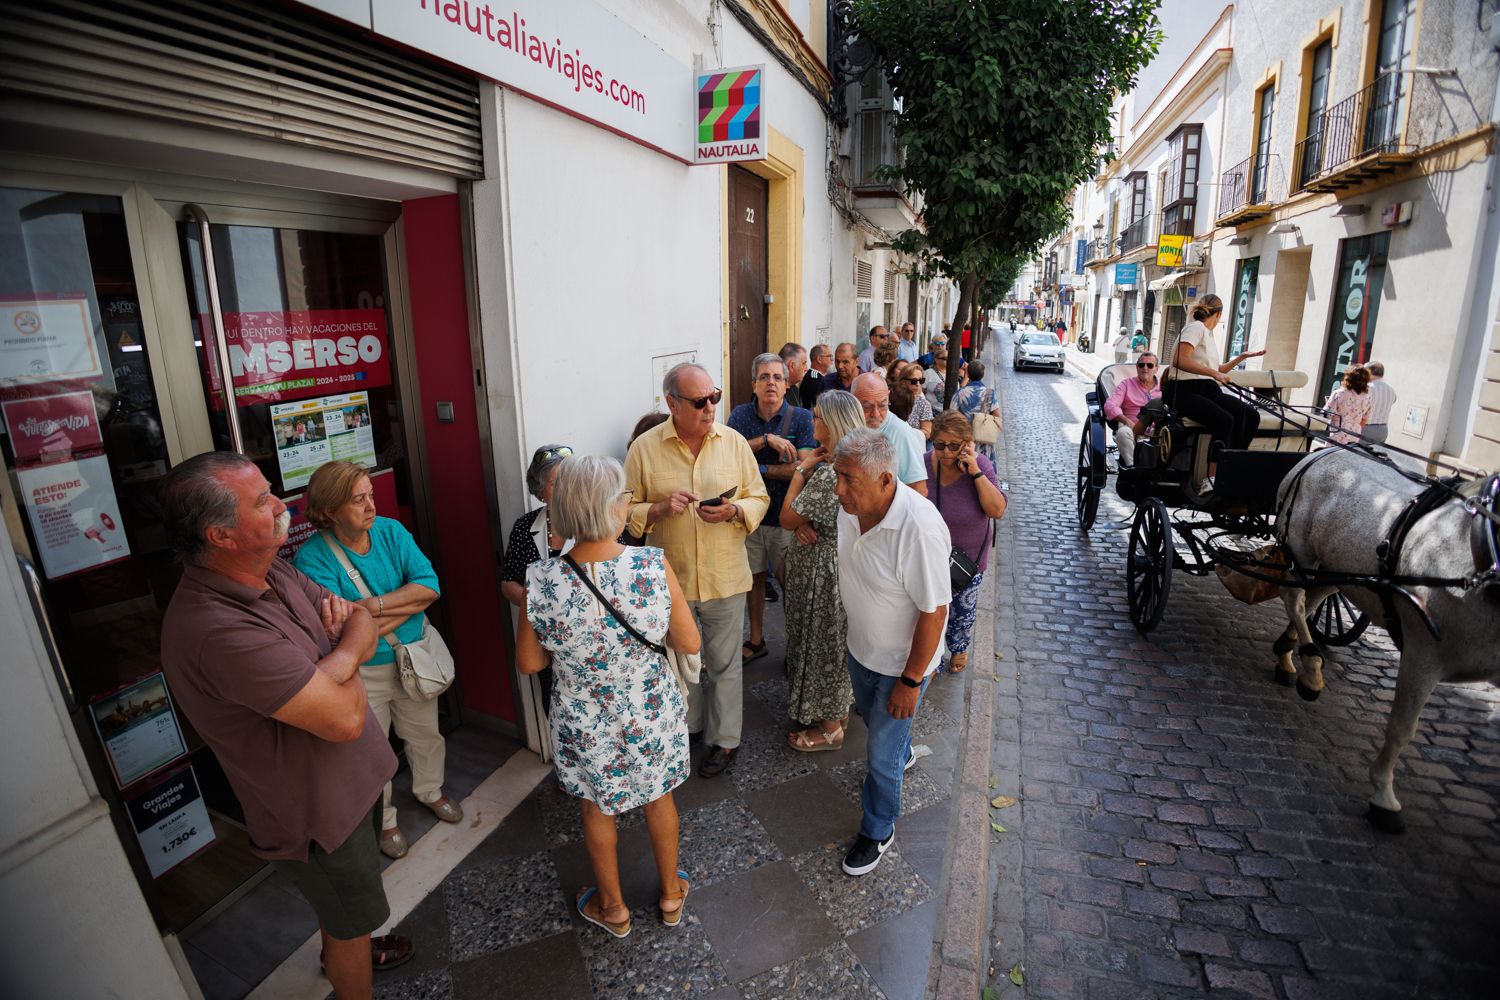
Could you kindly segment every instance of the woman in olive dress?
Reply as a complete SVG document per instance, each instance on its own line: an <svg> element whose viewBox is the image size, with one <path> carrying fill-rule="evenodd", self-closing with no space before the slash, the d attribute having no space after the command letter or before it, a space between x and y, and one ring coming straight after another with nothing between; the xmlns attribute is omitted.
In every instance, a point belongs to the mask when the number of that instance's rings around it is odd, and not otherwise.
<svg viewBox="0 0 1500 1000"><path fill-rule="evenodd" d="M798 462L782 509L781 526L794 532L795 542L785 556L786 622L787 643L786 664L789 687L788 716L802 728L787 735L792 748L806 753L840 749L852 693L845 657L847 623L838 588L837 517L840 508L834 493L833 454L844 434L865 426L862 406L852 394L838 389L821 392L814 408L814 435L820 447Z"/></svg>

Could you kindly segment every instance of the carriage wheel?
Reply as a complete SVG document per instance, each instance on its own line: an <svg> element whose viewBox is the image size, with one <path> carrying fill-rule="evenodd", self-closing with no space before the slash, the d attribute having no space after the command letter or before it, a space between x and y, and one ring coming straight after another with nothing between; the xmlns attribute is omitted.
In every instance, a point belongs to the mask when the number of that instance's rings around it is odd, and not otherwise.
<svg viewBox="0 0 1500 1000"><path fill-rule="evenodd" d="M1081 442L1077 472L1077 497L1076 504L1078 521L1081 529L1087 533L1095 522L1101 490L1093 482L1089 426L1086 421Z"/></svg>
<svg viewBox="0 0 1500 1000"><path fill-rule="evenodd" d="M1316 610L1308 616L1307 623L1315 640L1321 646L1346 646L1357 640L1369 626L1369 616L1360 610L1341 592L1335 592L1322 602Z"/></svg>
<svg viewBox="0 0 1500 1000"><path fill-rule="evenodd" d="M1155 628L1163 616L1169 594L1173 560L1175 554L1171 535L1172 529L1165 504L1160 499L1148 498L1139 505L1132 525L1127 558L1127 596L1131 620L1140 632L1145 633Z"/></svg>

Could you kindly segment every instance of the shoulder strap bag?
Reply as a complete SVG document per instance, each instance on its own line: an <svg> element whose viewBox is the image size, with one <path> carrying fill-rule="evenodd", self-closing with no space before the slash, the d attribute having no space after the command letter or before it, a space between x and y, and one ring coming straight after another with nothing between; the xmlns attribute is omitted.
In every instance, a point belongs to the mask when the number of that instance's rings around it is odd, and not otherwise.
<svg viewBox="0 0 1500 1000"><path fill-rule="evenodd" d="M563 555L562 559L616 621L636 640L654 653L666 657L685 695L688 690L688 685L698 683L701 673L702 660L699 654L684 654L652 642L643 636L598 588L591 578L570 555Z"/></svg>
<svg viewBox="0 0 1500 1000"><path fill-rule="evenodd" d="M415 643L402 643L393 631L383 637L395 653L399 679L403 689L410 698L417 701L429 701L446 691L455 678L455 661L444 640L428 619L424 618L422 637ZM363 597L374 597L359 571L355 569L338 541L326 530L318 532Z"/></svg>
<svg viewBox="0 0 1500 1000"><path fill-rule="evenodd" d="M970 585L979 571L977 558L971 558L961 547L953 546L950 553L950 579L952 592L955 596ZM936 484L936 495L934 503L941 514L941 504L942 474L936 458L934 457L934 477ZM985 540L979 551L982 555L984 547L988 546L993 523L990 518L985 518L987 523Z"/></svg>

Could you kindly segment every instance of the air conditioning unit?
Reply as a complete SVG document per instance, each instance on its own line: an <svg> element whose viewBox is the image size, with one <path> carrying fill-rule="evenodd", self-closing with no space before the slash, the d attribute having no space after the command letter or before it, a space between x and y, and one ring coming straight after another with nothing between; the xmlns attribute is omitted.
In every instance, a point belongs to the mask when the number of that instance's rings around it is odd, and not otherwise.
<svg viewBox="0 0 1500 1000"><path fill-rule="evenodd" d="M1198 269L1204 265L1204 249L1202 245L1196 242L1189 242L1184 249L1184 268L1189 269Z"/></svg>

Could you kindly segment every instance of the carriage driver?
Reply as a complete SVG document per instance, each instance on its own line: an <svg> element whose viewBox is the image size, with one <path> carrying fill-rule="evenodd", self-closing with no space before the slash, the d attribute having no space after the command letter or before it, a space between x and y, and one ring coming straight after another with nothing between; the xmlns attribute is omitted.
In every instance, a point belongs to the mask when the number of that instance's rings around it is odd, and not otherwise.
<svg viewBox="0 0 1500 1000"><path fill-rule="evenodd" d="M1142 408L1153 399L1161 398L1161 390L1157 377L1158 362L1156 354L1148 352L1139 356L1135 362L1136 372L1134 377L1120 380L1103 406L1104 414L1114 428L1120 469L1134 465L1135 428Z"/></svg>

